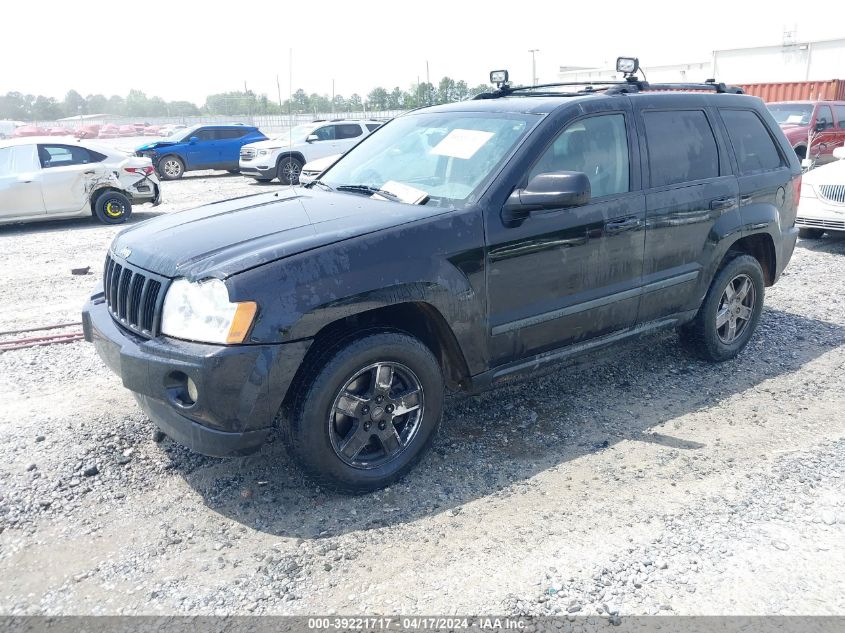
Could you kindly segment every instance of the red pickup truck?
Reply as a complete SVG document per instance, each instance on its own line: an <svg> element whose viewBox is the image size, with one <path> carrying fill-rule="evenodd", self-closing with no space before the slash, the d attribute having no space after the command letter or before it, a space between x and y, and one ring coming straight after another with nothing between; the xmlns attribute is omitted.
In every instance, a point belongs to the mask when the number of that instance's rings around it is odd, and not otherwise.
<svg viewBox="0 0 845 633"><path fill-rule="evenodd" d="M767 103L767 106L800 159L810 158L818 164L834 161L832 153L835 148L845 146L845 101L791 101ZM808 155L807 149L808 144L811 149Z"/></svg>

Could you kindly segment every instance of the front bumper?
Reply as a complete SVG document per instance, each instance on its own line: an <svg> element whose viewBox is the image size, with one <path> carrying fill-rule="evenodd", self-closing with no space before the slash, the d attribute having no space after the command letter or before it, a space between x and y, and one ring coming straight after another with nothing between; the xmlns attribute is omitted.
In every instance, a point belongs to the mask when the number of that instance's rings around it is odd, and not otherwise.
<svg viewBox="0 0 845 633"><path fill-rule="evenodd" d="M239 163L239 170L241 175L259 178L271 179L277 176L275 165L269 159L270 157L262 157L246 161L241 160ZM263 159L268 158L268 160Z"/></svg>
<svg viewBox="0 0 845 633"><path fill-rule="evenodd" d="M801 197L795 223L800 228L814 228L845 231L845 205L827 201L820 197Z"/></svg>
<svg viewBox="0 0 845 633"><path fill-rule="evenodd" d="M98 353L109 368L121 377L124 386L132 391L144 411L166 434L196 452L216 456L244 455L259 449L271 431L274 420L295 374L307 351L311 341L269 345L247 345L229 346L194 343L161 336L154 339L146 339L130 333L117 325L108 312L102 293L97 293L85 307L81 316L86 340L93 343ZM186 406L180 396L180 383L189 377L197 387L197 400Z"/></svg>

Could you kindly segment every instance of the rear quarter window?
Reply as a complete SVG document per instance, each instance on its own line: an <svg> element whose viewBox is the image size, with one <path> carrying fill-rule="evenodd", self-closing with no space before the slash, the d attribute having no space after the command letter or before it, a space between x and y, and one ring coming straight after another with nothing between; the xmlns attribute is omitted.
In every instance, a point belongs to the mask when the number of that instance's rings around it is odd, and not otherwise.
<svg viewBox="0 0 845 633"><path fill-rule="evenodd" d="M673 111L645 111L643 115L647 144L651 187L657 187L718 177L719 173L718 146L704 110L675 110Z"/></svg>
<svg viewBox="0 0 845 633"><path fill-rule="evenodd" d="M784 164L781 156L766 126L755 112L747 110L720 110L720 114L725 124L737 161L740 173L746 174L777 169Z"/></svg>

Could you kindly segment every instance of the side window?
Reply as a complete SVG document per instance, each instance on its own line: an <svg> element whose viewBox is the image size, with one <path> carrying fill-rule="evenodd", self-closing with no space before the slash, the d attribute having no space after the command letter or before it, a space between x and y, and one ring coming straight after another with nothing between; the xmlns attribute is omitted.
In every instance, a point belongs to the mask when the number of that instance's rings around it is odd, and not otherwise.
<svg viewBox="0 0 845 633"><path fill-rule="evenodd" d="M230 140L240 138L246 135L247 130L229 129L216 130L216 138L220 140Z"/></svg>
<svg viewBox="0 0 845 633"><path fill-rule="evenodd" d="M336 137L338 140L355 138L362 135L362 129L360 125L356 124L341 124L336 126Z"/></svg>
<svg viewBox="0 0 845 633"><path fill-rule="evenodd" d="M835 114L839 128L845 129L845 105L835 105L834 108Z"/></svg>
<svg viewBox="0 0 845 633"><path fill-rule="evenodd" d="M25 172L40 169L36 157L35 145L18 145L0 149L0 176L8 176Z"/></svg>
<svg viewBox="0 0 845 633"><path fill-rule="evenodd" d="M336 125L328 125L318 128L311 133L317 135L320 141L335 140Z"/></svg>
<svg viewBox="0 0 845 633"><path fill-rule="evenodd" d="M573 171L586 173L590 181L592 196L595 198L629 191L630 184L629 155L625 118L623 114L609 114L589 117L577 121L571 124L562 131L534 165L529 173L529 180L538 174L557 171Z"/></svg>
<svg viewBox="0 0 845 633"><path fill-rule="evenodd" d="M820 129L828 129L834 127L833 119L830 107L826 105L823 105L818 108L816 119L816 126Z"/></svg>
<svg viewBox="0 0 845 633"><path fill-rule="evenodd" d="M734 150L741 173L750 173L776 169L782 165L781 157L765 125L753 111L741 110L719 110L727 129Z"/></svg>
<svg viewBox="0 0 845 633"><path fill-rule="evenodd" d="M367 123L366 126L370 133L381 127L381 124L375 124Z"/></svg>
<svg viewBox="0 0 845 633"><path fill-rule="evenodd" d="M102 161L104 156L98 153L90 152L85 148L76 146L54 145L38 145L38 152L39 158L42 168L50 168L71 165L80 165Z"/></svg>
<svg viewBox="0 0 845 633"><path fill-rule="evenodd" d="M200 141L209 141L214 140L219 137L217 137L217 130L211 129L200 129L193 133L189 138L196 137Z"/></svg>
<svg viewBox="0 0 845 633"><path fill-rule="evenodd" d="M651 186L656 187L716 177L719 175L719 160L717 143L704 111L699 110L679 111L647 111L643 113L648 150L648 158Z"/></svg>

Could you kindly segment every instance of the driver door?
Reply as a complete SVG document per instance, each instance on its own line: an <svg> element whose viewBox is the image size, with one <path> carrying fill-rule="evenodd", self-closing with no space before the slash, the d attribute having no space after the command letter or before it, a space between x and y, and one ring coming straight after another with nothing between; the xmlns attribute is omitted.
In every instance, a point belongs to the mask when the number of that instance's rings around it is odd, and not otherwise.
<svg viewBox="0 0 845 633"><path fill-rule="evenodd" d="M308 155L308 160L313 160L335 154L341 153L345 150L338 150L337 131L337 125L332 124L322 126L314 130L311 134L317 136L318 140L309 141L310 145Z"/></svg>
<svg viewBox="0 0 845 633"><path fill-rule="evenodd" d="M639 152L629 110L595 112L568 122L542 150L516 187L524 187L536 174L557 171L585 172L591 183L591 199L583 206L534 212L515 226L508 226L497 213L488 221L488 294L493 366L632 327L636 321L641 291L645 234L645 198L639 186Z"/></svg>

